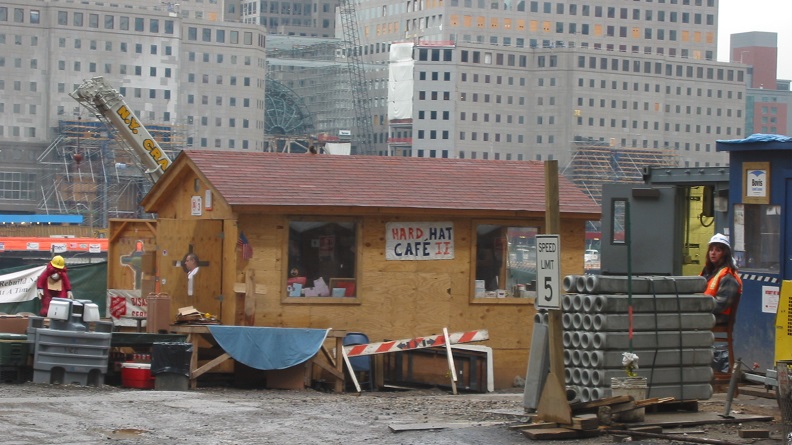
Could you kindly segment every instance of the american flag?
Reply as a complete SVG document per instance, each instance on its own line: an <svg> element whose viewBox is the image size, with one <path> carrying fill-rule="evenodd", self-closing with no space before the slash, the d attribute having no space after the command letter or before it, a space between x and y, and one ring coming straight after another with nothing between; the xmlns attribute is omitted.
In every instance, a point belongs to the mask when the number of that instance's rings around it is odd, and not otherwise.
<svg viewBox="0 0 792 445"><path fill-rule="evenodd" d="M253 256L253 249L247 238L241 231L237 243L237 247L241 248L242 256L242 260L250 260Z"/></svg>

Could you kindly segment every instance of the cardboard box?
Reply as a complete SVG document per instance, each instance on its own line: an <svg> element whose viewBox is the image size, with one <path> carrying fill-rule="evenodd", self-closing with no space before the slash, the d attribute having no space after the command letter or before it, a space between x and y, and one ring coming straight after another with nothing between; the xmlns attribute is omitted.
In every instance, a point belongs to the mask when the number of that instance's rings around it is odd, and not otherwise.
<svg viewBox="0 0 792 445"><path fill-rule="evenodd" d="M9 315L0 315L0 332L5 333L21 334L25 334L28 326L29 321L27 316Z"/></svg>
<svg viewBox="0 0 792 445"><path fill-rule="evenodd" d="M303 389L311 384L309 370L313 361L311 359L303 363L284 369L266 371L266 387L269 389Z"/></svg>

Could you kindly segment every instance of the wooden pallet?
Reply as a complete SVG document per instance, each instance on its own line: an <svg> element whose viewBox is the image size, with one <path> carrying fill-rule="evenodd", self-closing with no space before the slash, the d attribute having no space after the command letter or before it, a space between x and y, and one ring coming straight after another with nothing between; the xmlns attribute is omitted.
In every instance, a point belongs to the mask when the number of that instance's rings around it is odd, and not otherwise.
<svg viewBox="0 0 792 445"><path fill-rule="evenodd" d="M515 425L510 428L517 429L524 435L530 439L535 440L576 439L594 437L600 435L599 424L599 420L597 414L581 414L583 415L573 416L571 424L560 424L552 422L539 422L528 424Z"/></svg>

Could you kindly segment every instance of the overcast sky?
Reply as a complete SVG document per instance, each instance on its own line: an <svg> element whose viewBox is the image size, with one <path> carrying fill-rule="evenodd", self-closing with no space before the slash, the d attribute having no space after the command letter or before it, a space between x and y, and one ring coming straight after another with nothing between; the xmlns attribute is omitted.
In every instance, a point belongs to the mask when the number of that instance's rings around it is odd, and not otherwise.
<svg viewBox="0 0 792 445"><path fill-rule="evenodd" d="M776 32L778 39L778 68L777 79L792 79L792 22L789 17L792 12L792 1L788 0L719 0L718 61L728 61L729 57L730 34L753 31Z"/></svg>

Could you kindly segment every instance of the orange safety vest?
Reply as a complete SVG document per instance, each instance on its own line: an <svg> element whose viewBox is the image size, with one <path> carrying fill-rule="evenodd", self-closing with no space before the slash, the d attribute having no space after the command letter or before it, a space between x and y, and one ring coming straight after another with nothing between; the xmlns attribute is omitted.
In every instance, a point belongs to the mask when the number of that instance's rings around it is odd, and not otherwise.
<svg viewBox="0 0 792 445"><path fill-rule="evenodd" d="M706 289L704 293L714 298L717 294L718 290L720 286L720 282L724 276L728 274L734 277L738 284L738 292L740 296L742 293L742 282L739 276L735 272L735 271L728 267L723 267L713 276L708 280ZM721 314L728 315L731 313L731 306L724 310Z"/></svg>

